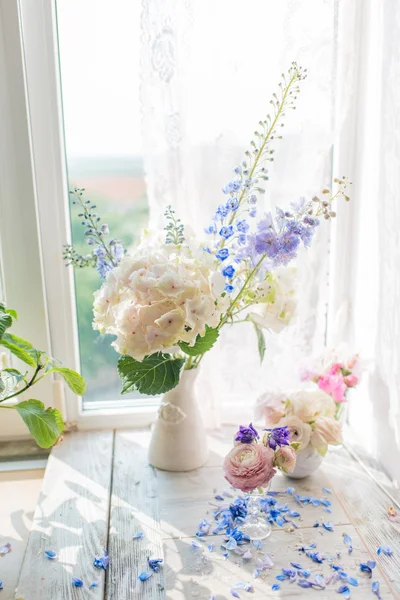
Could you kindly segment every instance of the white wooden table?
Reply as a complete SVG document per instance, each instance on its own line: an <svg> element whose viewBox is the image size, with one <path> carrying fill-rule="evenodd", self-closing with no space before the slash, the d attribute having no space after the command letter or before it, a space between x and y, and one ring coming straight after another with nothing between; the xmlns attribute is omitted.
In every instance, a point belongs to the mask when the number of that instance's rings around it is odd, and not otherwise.
<svg viewBox="0 0 400 600"><path fill-rule="evenodd" d="M200 549L192 547L199 521L205 517L213 521L212 512L219 503L214 496L230 488L222 476L221 463L231 444L231 434L217 433L210 435L211 455L206 467L187 473L169 473L155 470L147 464L146 455L149 432L106 431L69 434L53 451L49 461L15 597L25 600L104 600L208 600L213 597L217 600L233 599L230 589L239 581L253 584L253 594L237 588L240 598L343 598L336 591L340 584L330 584L324 590L304 589L288 581L280 582L280 590L272 591L276 575L293 560L312 572L311 581L318 572L327 576L333 573L330 562L340 564L348 574L358 578L358 588L350 586L352 599L376 599L371 590L371 581L379 581L382 599L400 598L400 524L387 519L387 510L392 502L387 493L394 493L387 479L375 472L380 481L375 481L344 448L329 453L320 470L312 477L297 482L279 475L274 478L273 489L277 491L293 486L299 494L329 499L332 503L330 515L320 506L300 506L290 495L279 498L301 513L297 528L274 526L271 536L263 542L262 552L252 546L252 560L246 561L233 553L225 560L221 546L224 536L208 536ZM335 558L318 565L298 550L298 545L307 545L317 542L317 550ZM139 581L138 574L147 570L148 556L164 559L164 567L147 581ZM255 579L252 574L256 565L256 558L267 552L271 554L275 566ZM110 566L106 573L93 568L93 557L105 548L110 552ZM372 579L360 572L359 564L368 560L377 560ZM392 556L376 555L377 547L388 543L394 551ZM313 526L316 521L331 521L334 525L333 533ZM354 549L350 555L343 541L344 532L351 536ZM47 560L44 550L54 550L59 555L55 561ZM84 581L84 588L75 588L72 584L73 575ZM208 552L207 545L214 543L214 552ZM324 493L321 488L330 488L334 494ZM140 531L145 535L140 539L133 539ZM99 587L89 587L94 581Z"/></svg>

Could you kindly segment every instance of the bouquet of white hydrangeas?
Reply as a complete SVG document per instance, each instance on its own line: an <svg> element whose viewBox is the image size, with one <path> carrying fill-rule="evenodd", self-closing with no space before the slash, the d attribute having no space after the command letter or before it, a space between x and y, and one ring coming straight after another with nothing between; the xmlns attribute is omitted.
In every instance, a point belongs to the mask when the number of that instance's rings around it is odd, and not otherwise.
<svg viewBox="0 0 400 600"><path fill-rule="evenodd" d="M78 267L95 266L105 281L94 297L94 329L116 336L112 345L121 356L118 366L123 385L123 394L134 390L151 395L167 392L178 384L182 370L197 368L204 354L216 343L223 326L230 326L247 320L255 327L261 360L265 352L264 330L279 331L290 322L295 309L295 269L289 265L296 257L300 246L308 247L321 218L328 220L335 215L332 209L332 201L339 196L349 199L344 193L347 179L334 179L337 190L324 189L321 196L293 203L285 210L277 208L275 213L263 213L258 206L264 182L268 180L267 163L273 160L273 145L280 137L283 116L293 108L305 71L294 63L283 78L271 102L273 109L259 125L243 161L234 170L234 177L222 190L225 199L217 208L205 230L207 241L188 236L183 225L169 206L166 211L166 238L158 241L146 234L138 248L132 253L125 252L119 240L107 241L109 229L94 211L96 207L83 198L83 190L74 189L73 202L79 207L91 253L85 256L79 255L70 245L64 248L64 257L68 263Z"/></svg>

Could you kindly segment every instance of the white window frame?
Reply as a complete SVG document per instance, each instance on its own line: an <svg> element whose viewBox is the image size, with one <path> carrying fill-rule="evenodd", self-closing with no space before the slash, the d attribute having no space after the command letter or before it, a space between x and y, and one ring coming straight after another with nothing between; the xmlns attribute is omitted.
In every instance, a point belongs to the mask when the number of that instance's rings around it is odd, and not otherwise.
<svg viewBox="0 0 400 600"><path fill-rule="evenodd" d="M63 124L57 37L56 0L10 0L0 6L0 23L7 34L4 38L5 55L8 60L5 80L12 96L4 113L15 127L23 124L23 131L19 137L11 134L6 138L2 151L7 158L14 138L14 176L1 196L12 200L0 202L0 234L6 297L9 306L15 306L15 298L22 294L29 298L30 310L22 316L19 332L71 368L80 371L73 271L64 267L62 257L62 243L70 243L70 219L68 205L68 187ZM82 400L65 387L65 398L58 385L48 381L46 398L40 397L46 404L59 407L70 425L83 429L149 426L155 419L159 402L153 398L134 406L129 400L94 404L90 410L83 410ZM24 435L28 433L19 416L8 411L13 418L12 426L0 429L0 439ZM27 215L25 219L17 219L18 209ZM18 78L17 85L8 79L12 76ZM25 268L20 267L19 261L26 260ZM34 278L35 290L28 285ZM37 331L31 331L33 322ZM30 254L25 256L27 246ZM23 277L26 271L29 278Z"/></svg>

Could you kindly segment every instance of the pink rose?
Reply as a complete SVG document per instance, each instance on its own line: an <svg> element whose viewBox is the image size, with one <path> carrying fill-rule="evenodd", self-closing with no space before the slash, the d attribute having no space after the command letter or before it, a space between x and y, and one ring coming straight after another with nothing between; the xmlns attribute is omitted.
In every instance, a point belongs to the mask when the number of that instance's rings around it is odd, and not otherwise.
<svg viewBox="0 0 400 600"><path fill-rule="evenodd" d="M318 378L318 387L328 394L332 396L335 402L346 402L345 394L347 387L345 383L341 374L334 375L330 374Z"/></svg>
<svg viewBox="0 0 400 600"><path fill-rule="evenodd" d="M275 462L276 466L282 469L286 472L292 473L294 469L296 464L296 453L293 447L287 446L282 446L276 451L275 456Z"/></svg>
<svg viewBox="0 0 400 600"><path fill-rule="evenodd" d="M329 444L334 445L338 445L342 443L342 432L340 423L335 419L327 417L317 417L313 426L313 431L311 437L311 443L320 453L324 455Z"/></svg>
<svg viewBox="0 0 400 600"><path fill-rule="evenodd" d="M224 475L227 480L234 488L239 489L244 492L248 492L261 487L265 487L276 473L275 469L273 468L274 454L273 450L262 445L263 444L241 444L234 447L224 459L223 467Z"/></svg>
<svg viewBox="0 0 400 600"><path fill-rule="evenodd" d="M359 381L357 376L353 374L351 374L345 377L344 378L344 383L345 383L347 387L354 387L358 384L358 380Z"/></svg>
<svg viewBox="0 0 400 600"><path fill-rule="evenodd" d="M352 370L358 361L359 357L359 356L357 353L348 363L348 369L351 370Z"/></svg>

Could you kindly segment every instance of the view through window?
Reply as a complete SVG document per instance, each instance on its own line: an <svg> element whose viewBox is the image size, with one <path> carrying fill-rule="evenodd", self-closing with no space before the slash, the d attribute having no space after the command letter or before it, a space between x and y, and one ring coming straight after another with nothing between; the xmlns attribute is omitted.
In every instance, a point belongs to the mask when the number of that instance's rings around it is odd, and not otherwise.
<svg viewBox="0 0 400 600"><path fill-rule="evenodd" d="M112 5L106 0L57 0L60 65L69 188L84 188L86 197L95 203L102 222L108 224L112 237L120 239L126 248L136 242L149 217L143 167L139 104L140 3L129 0L115 0ZM82 374L87 382L87 391L84 399L85 403L119 399L121 386L116 369L118 356L109 343L113 340L92 330L92 311L93 293L102 284L96 270L87 268L75 271L78 332ZM90 250L85 243L84 231L74 206L71 210L73 244L79 252L86 253Z"/></svg>

